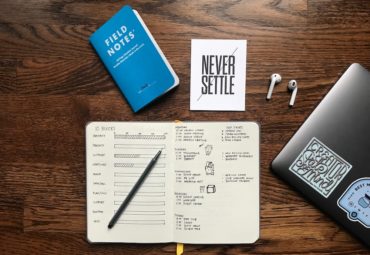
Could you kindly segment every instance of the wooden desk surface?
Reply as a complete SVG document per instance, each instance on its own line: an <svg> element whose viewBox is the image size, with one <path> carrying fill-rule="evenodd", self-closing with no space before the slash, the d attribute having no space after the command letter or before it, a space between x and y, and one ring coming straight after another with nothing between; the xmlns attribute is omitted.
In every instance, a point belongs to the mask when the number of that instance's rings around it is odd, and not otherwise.
<svg viewBox="0 0 370 255"><path fill-rule="evenodd" d="M121 244L91 245L86 242L85 146L84 130L86 122L96 120L255 120L261 124L262 133L261 156L261 239L254 245L186 245L185 254L361 254L369 254L370 251L273 175L268 167L271 161L344 71L351 63L358 62L370 70L370 0L263 0L227 1L207 0L135 1L35 0L23 1L1 0L0 6L0 254L174 254L175 244ZM140 113L133 114L88 42L89 36L125 4L130 4L138 10L180 78L182 84L177 89ZM248 40L247 88L246 111L233 113L213 112L189 112L190 42L191 38L228 38ZM270 75L278 71L283 77L283 83L276 87L271 102L265 100ZM286 85L291 78L298 81L299 90L295 108L288 109L289 94Z"/></svg>

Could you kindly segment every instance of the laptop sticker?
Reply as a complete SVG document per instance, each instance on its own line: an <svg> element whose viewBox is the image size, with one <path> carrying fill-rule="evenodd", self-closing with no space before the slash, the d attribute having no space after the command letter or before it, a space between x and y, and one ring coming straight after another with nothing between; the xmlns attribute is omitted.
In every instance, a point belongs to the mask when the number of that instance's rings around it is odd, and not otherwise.
<svg viewBox="0 0 370 255"><path fill-rule="evenodd" d="M352 168L352 165L347 162L327 146L315 137L313 137L288 169L301 179L307 184L319 193L327 199L330 195L341 182Z"/></svg>
<svg viewBox="0 0 370 255"><path fill-rule="evenodd" d="M363 178L357 180L351 184L343 194L338 201L338 206L346 212L348 219L355 222L357 221L367 228L370 228L370 178L369 177Z"/></svg>

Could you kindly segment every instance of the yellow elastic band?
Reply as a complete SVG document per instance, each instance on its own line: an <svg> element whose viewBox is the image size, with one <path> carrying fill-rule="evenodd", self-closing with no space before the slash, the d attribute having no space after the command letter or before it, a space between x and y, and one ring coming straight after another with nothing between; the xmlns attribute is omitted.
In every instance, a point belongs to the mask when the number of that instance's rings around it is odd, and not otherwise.
<svg viewBox="0 0 370 255"><path fill-rule="evenodd" d="M184 250L184 245L181 243L177 243L176 254L177 255L182 255Z"/></svg>

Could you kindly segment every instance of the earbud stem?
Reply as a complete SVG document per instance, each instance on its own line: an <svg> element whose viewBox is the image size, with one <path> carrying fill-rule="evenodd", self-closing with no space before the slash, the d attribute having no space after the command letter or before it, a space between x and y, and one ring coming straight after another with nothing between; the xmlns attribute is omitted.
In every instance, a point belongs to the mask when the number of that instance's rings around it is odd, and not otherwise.
<svg viewBox="0 0 370 255"><path fill-rule="evenodd" d="M297 87L293 90L289 104L290 108L291 107L294 105L297 93L298 88Z"/></svg>
<svg viewBox="0 0 370 255"><path fill-rule="evenodd" d="M271 81L268 92L266 99L269 100L271 99L274 87L276 80L275 82L275 78L272 78Z"/></svg>

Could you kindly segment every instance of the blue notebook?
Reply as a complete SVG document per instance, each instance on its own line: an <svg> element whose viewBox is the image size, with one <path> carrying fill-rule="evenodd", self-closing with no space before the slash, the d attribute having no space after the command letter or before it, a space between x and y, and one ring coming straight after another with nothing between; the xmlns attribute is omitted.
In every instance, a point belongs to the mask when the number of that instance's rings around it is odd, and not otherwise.
<svg viewBox="0 0 370 255"><path fill-rule="evenodd" d="M129 6L125 6L93 34L90 38L91 43L135 113L151 102L179 84L179 79L141 18L138 13Z"/></svg>

